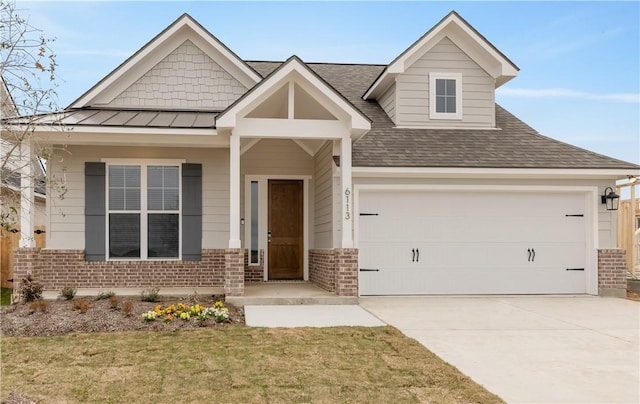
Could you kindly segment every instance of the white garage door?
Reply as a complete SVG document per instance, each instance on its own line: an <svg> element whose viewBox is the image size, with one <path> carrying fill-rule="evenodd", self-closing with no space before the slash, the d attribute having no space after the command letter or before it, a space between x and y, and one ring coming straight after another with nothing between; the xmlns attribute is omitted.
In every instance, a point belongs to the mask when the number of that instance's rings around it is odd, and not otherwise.
<svg viewBox="0 0 640 404"><path fill-rule="evenodd" d="M394 191L362 190L359 195L359 287L361 295L446 294L531 294L586 293L585 270L586 254L585 193L573 193Z"/></svg>

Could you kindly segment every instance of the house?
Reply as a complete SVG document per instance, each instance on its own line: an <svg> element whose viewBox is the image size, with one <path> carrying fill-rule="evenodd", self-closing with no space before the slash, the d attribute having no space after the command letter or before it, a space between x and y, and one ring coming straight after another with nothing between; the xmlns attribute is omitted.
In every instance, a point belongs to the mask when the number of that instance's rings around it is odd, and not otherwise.
<svg viewBox="0 0 640 404"><path fill-rule="evenodd" d="M37 228L33 233L25 234L30 240L43 239L42 234L45 223L46 190L45 185L46 172L44 163L39 157L35 157L33 176L35 183L33 199L33 203L28 204L27 209L21 208L21 197L23 192L30 192L31 187L25 188L21 176L21 156L19 144L14 137L0 138L0 287L12 287L13 272L12 253L13 247L18 247L20 236L19 232L22 212L33 213L33 222ZM18 109L4 79L0 76L0 118L6 118L18 115Z"/></svg>
<svg viewBox="0 0 640 404"><path fill-rule="evenodd" d="M616 249L616 213L602 204L602 194L619 178L639 174L640 167L542 136L495 102L495 89L517 76L519 68L459 15L452 11L388 65L306 63L294 55L282 62L244 61L187 14L183 15L63 111L41 117L36 132L43 143L68 145L64 164L51 164L54 174L65 170L67 196L48 212L47 249L24 248L16 251L16 274L31 273L51 291L70 286L79 288L222 287L228 296L242 296L246 282L305 279L341 296L425 294L625 294L624 251ZM63 132L48 129L47 122L59 120L68 128Z"/></svg>

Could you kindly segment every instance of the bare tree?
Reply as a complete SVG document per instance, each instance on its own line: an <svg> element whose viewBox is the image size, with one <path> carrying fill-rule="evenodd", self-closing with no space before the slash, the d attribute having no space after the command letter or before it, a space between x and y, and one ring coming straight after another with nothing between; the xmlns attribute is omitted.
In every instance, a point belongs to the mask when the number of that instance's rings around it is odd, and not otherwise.
<svg viewBox="0 0 640 404"><path fill-rule="evenodd" d="M56 88L56 56L51 47L54 40L45 37L42 31L32 26L28 19L21 17L13 1L0 0L0 117L2 137L0 143L0 179L2 208L0 212L0 227L11 230L20 220L20 208L24 209L26 205L21 200L33 200L33 192L44 193L45 189L62 197L65 191L64 182L46 175L46 163L53 155L52 145L47 145L37 133L42 133L42 128L48 127L63 130L60 120L62 115L54 112L58 110Z"/></svg>

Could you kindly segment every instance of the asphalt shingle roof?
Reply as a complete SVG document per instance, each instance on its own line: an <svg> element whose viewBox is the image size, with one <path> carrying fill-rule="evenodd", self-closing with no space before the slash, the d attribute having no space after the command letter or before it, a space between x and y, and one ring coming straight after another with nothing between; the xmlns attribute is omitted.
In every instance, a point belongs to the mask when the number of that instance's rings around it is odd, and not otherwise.
<svg viewBox="0 0 640 404"><path fill-rule="evenodd" d="M592 152L542 135L496 103L496 125L499 130L477 130L415 129L395 128L393 123L377 102L362 100L362 95L383 70L385 65L329 64L321 63L309 63L307 65L372 120L372 129L353 145L353 165L363 167L441 167L496 168L551 168L574 169L639 169L637 165ZM250 66L263 76L267 75L281 64L281 62L247 62Z"/></svg>

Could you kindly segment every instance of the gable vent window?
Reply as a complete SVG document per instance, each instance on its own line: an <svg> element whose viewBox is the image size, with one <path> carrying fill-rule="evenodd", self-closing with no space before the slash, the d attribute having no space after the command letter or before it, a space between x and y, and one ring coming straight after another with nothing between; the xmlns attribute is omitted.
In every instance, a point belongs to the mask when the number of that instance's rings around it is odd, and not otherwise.
<svg viewBox="0 0 640 404"><path fill-rule="evenodd" d="M429 78L429 84L430 94L429 99L430 109L430 119L451 119L458 120L462 119L462 78L461 74L453 73L430 73Z"/></svg>

